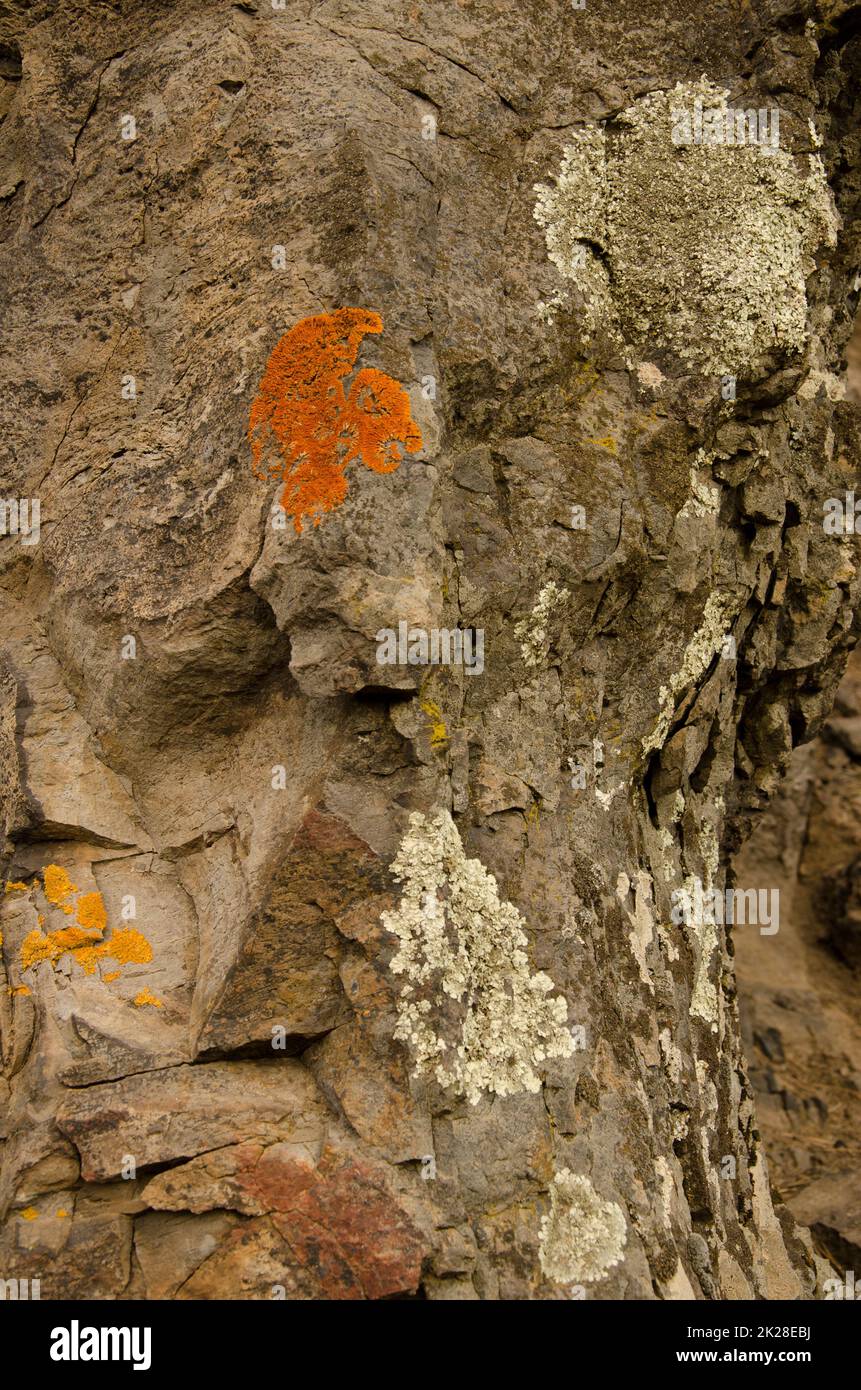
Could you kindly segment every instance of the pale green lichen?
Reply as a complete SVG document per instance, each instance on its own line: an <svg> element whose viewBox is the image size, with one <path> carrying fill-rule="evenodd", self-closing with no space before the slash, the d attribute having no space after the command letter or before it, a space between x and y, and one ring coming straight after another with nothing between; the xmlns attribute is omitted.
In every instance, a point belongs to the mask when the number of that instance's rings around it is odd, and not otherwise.
<svg viewBox="0 0 861 1390"><path fill-rule="evenodd" d="M706 602L701 625L694 634L686 649L681 669L671 676L669 686L662 686L659 693L660 713L655 729L642 742L643 754L648 754L662 748L670 730L677 696L698 681L707 669L713 658L721 649L732 619L732 607L728 596L713 592Z"/></svg>
<svg viewBox="0 0 861 1390"><path fill-rule="evenodd" d="M478 859L467 859L456 826L447 810L428 816L414 811L391 872L404 887L398 908L382 914L382 924L398 938L399 948L390 965L393 973L407 977L399 998L396 1038L411 1047L416 1074L450 1087L474 1104L486 1093L504 1095L541 1089L538 1068L546 1059L571 1056L575 1044L566 1023L567 1005L563 996L549 997L555 984L544 972L531 973L521 918L515 907L500 898L496 881Z"/></svg>
<svg viewBox="0 0 861 1390"><path fill-rule="evenodd" d="M710 471L713 460L701 447L695 456L690 471L691 494L681 511L679 516L695 516L701 518L717 515L720 505L720 491L711 480Z"/></svg>
<svg viewBox="0 0 861 1390"><path fill-rule="evenodd" d="M712 911L702 913L702 919L691 924L696 946L695 974L689 1012L706 1022L713 1033L719 1030L720 1002L716 986L710 978L712 966L718 954L719 942L716 923ZM707 821L702 825L699 835L700 850L703 858L705 881L705 894L694 895L694 879L686 880L686 892L711 904L711 893L719 866L719 847L714 826Z"/></svg>
<svg viewBox="0 0 861 1390"><path fill-rule="evenodd" d="M623 111L608 127L586 126L564 151L554 187L538 183L534 216L544 230L548 255L563 277L585 295L586 338L601 324L611 336L652 355L656 349L671 352L688 368L710 374L749 376L765 369L770 353L801 353L806 340L806 277L815 269L814 252L835 244L838 221L819 154L796 156L775 146L750 143L673 143L681 120L692 118L697 102L726 116L728 92L705 79L647 95Z"/></svg>
<svg viewBox="0 0 861 1390"><path fill-rule="evenodd" d="M541 589L536 602L529 617L518 622L514 628L514 634L520 644L521 652L525 665L531 669L539 669L545 665L549 652L550 642L548 623L554 611L569 595L569 590L560 587L551 579Z"/></svg>
<svg viewBox="0 0 861 1390"><path fill-rule="evenodd" d="M547 1278L561 1284L594 1282L604 1277L608 1270L621 1262L627 1235L625 1216L618 1204L601 1198L587 1177L571 1173L569 1169L564 1168L555 1175L550 1188L551 1211L541 1220L539 1256L542 1269Z"/></svg>

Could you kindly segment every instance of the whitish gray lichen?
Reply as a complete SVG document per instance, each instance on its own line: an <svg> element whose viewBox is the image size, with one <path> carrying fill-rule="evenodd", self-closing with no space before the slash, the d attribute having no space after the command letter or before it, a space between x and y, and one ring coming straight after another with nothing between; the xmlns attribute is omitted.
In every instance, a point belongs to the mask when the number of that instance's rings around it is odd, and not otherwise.
<svg viewBox="0 0 861 1390"><path fill-rule="evenodd" d="M586 338L601 324L610 335L650 354L657 348L672 352L689 368L712 374L756 375L768 353L800 353L805 343L807 305L805 279L815 267L814 254L820 246L835 244L838 221L819 154L795 156L782 149L755 144L673 143L681 119L693 118L695 104L726 114L728 92L705 79L641 98L616 117L611 130L586 126L564 152L554 186L538 184L534 215L544 230L548 254L568 285L583 291Z"/></svg>
<svg viewBox="0 0 861 1390"><path fill-rule="evenodd" d="M695 684L707 669L713 658L721 648L732 621L732 604L728 596L713 592L706 602L702 623L691 639L685 652L681 669L672 675L668 686L662 686L659 693L660 713L655 729L642 742L643 753L648 754L662 747L670 730L677 697L682 691Z"/></svg>
<svg viewBox="0 0 861 1390"><path fill-rule="evenodd" d="M555 1175L550 1188L551 1210L541 1220L539 1258L544 1274L556 1283L586 1283L602 1279L607 1271L621 1261L626 1240L626 1223L623 1211L618 1204L601 1198L588 1178L564 1168Z"/></svg>
<svg viewBox="0 0 861 1390"><path fill-rule="evenodd" d="M404 887L398 909L381 914L384 927L398 938L399 948L390 965L394 973L407 977L398 1002L399 1018L394 1037L411 1047L417 1075L433 1078L476 1103L486 1091L501 1096L540 1089L539 1067L548 1058L570 1056L575 1044L566 1023L567 1004L563 996L548 997L555 986L547 974L530 972L521 917L514 906L500 899L496 880L477 859L466 858L457 828L447 810L428 816L414 812L391 871Z"/></svg>
<svg viewBox="0 0 861 1390"><path fill-rule="evenodd" d="M551 579L542 587L537 600L528 618L519 621L514 628L514 633L521 646L521 652L525 665L531 669L538 669L545 665L550 647L550 637L548 631L548 625L553 612L569 595L569 590L560 587Z"/></svg>

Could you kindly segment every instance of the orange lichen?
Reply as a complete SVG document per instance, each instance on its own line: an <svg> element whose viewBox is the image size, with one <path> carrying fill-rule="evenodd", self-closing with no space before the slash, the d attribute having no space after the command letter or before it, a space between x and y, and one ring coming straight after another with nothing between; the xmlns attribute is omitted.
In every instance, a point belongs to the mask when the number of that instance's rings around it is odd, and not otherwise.
<svg viewBox="0 0 861 1390"><path fill-rule="evenodd" d="M56 1213L56 1218L69 1218L70 1213L66 1210L61 1208Z"/></svg>
<svg viewBox="0 0 861 1390"><path fill-rule="evenodd" d="M250 413L248 431L255 476L285 480L280 504L300 534L304 517L319 525L322 516L342 503L347 493L346 467L357 458L378 473L393 472L401 462L399 447L412 454L422 447L421 433L411 417L409 397L401 385L375 368L359 369L345 394L343 382L354 366L363 336L383 332L380 315L354 307L304 318L281 337L271 355ZM281 456L263 469L263 455L275 441Z"/></svg>
<svg viewBox="0 0 861 1390"><path fill-rule="evenodd" d="M102 978L104 982L109 983L121 977L122 971L111 971L103 974Z"/></svg>
<svg viewBox="0 0 861 1390"><path fill-rule="evenodd" d="M32 1207L29 1207L22 1210L20 1214L23 1219L30 1221L37 1219L39 1215L38 1210Z"/></svg>
<svg viewBox="0 0 861 1390"><path fill-rule="evenodd" d="M71 881L66 871L55 865L46 865L43 871L44 892L47 899L53 906L61 906L67 897L78 891L76 886Z"/></svg>
<svg viewBox="0 0 861 1390"><path fill-rule="evenodd" d="M5 890L6 894L17 891L28 891L28 886L26 883L18 881L5 881Z"/></svg>
<svg viewBox="0 0 861 1390"><path fill-rule="evenodd" d="M164 1007L163 1002L156 998L146 986L134 997L133 1004L139 1007L147 1005L151 1005L160 1008Z"/></svg>
<svg viewBox="0 0 861 1390"><path fill-rule="evenodd" d="M26 985L21 985L11 989L10 992L12 996L23 997L29 996L31 992L29 987Z"/></svg>

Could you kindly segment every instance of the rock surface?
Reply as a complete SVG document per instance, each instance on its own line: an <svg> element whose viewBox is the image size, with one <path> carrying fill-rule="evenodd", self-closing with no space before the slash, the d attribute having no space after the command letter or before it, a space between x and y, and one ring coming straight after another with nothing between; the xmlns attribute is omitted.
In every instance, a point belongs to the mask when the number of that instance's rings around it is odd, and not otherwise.
<svg viewBox="0 0 861 1390"><path fill-rule="evenodd" d="M838 693L835 710L816 742L795 753L786 783L737 858L735 871L748 880L780 887L780 931L772 937L742 928L736 935L742 1027L756 1099L758 1122L765 1140L773 1182L797 1220L810 1227L816 1246L843 1275L858 1269L861 1258L859 1195L861 1188L861 1028L858 1017L858 930L859 818L861 814L861 750L856 739L861 723L861 663L855 652Z"/></svg>
<svg viewBox="0 0 861 1390"><path fill-rule="evenodd" d="M0 498L40 501L40 533L0 535L0 806L4 881L0 994L0 1277L41 1277L43 1297L563 1299L638 1299L814 1298L826 1271L804 1229L774 1202L741 1041L731 932L675 913L679 892L723 887L725 867L778 785L793 750L827 717L852 642L859 581L853 540L825 533L822 506L858 481L859 413L840 381L858 293L858 7L730 4L408 5L348 0L55 7L39 0L0 18L0 205L4 320ZM285 482L254 466L248 426L274 348L299 322L348 307L379 316L383 328L362 342L349 446L402 387L402 458L389 472L353 458L336 504L294 526L280 505ZM778 107L788 179L816 177L822 218L792 259L792 332L750 332L738 364L716 358L715 283L732 266L732 314L763 312L753 279L772 245L750 218L752 150L675 148L660 94L707 75L740 108ZM632 195L644 211L588 254L620 266L612 324L594 285L562 276L535 210L579 133L603 128L602 213ZM646 216L663 160L693 208L690 239L673 234L672 276L660 276L662 221ZM696 199L710 152L727 207L721 244ZM466 1054L484 1048L478 1093L448 1083L460 1028ZM679 351L679 325L707 300L714 315L697 352ZM329 403L308 360L309 436L319 441ZM415 632L451 657L454 631L470 633L469 659L429 661ZM391 969L408 910L416 970ZM418 659L380 662L381 643L402 633ZM85 894L102 895L104 928L78 926ZM855 951L854 896L848 885L841 951ZM571 1045L545 1047L550 1016L571 1030ZM391 872L405 845L417 845L413 879ZM452 826L445 854L419 831ZM431 1037L446 1043L442 1072L427 1057ZM76 892L52 892L50 869L65 873ZM632 266L650 265L642 297Z"/></svg>

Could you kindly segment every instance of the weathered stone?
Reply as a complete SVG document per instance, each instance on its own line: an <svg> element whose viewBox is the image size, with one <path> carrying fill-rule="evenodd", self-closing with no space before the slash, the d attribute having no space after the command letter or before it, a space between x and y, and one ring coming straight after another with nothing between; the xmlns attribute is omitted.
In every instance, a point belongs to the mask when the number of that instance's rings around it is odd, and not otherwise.
<svg viewBox="0 0 861 1390"><path fill-rule="evenodd" d="M69 1093L58 1112L57 1123L80 1151L85 1181L103 1181L121 1174L125 1156L130 1155L139 1169L248 1139L271 1140L294 1134L300 1140L309 1128L313 1135L315 1118L323 1111L313 1081L306 1069L289 1058L265 1063L251 1061L175 1067L165 1070L129 1076L120 1081L93 1086Z"/></svg>
<svg viewBox="0 0 861 1390"><path fill-rule="evenodd" d="M400 12L378 3L127 6L16 6L0 20L0 203L4 386L0 408L0 932L0 1251L43 1278L43 1297L566 1299L578 1221L560 1221L555 1256L540 1257L560 1173L625 1220L625 1242L590 1298L812 1298L823 1271L770 1189L760 1132L783 1175L855 1173L855 1142L835 1150L829 1125L855 1109L852 1029L823 998L807 948L780 931L784 981L758 993L746 1075L733 952L738 930L678 916L678 893L725 888L727 867L802 742L826 719L857 627L858 565L851 538L825 532L822 507L858 485L859 408L840 377L854 309L858 248L858 36L852 13L749 6L446 4ZM724 106L721 82L739 110L781 108L779 149L677 144L666 118L697 91ZM827 867L840 877L834 968L854 959L858 797L810 819L814 895ZM49 865L105 907L104 941L138 930L116 971L71 933L72 902L42 902ZM857 756L859 702L828 742L826 782ZM835 1031L809 1076L791 1060L809 1043L804 1008ZM40 535L7 528L12 501L39 500ZM481 662L459 661L439 644L466 630L481 635ZM400 626L420 629L410 661L385 658ZM279 376L285 338L308 355ZM282 452L261 447L262 420ZM817 1224L843 1230L830 1206Z"/></svg>

